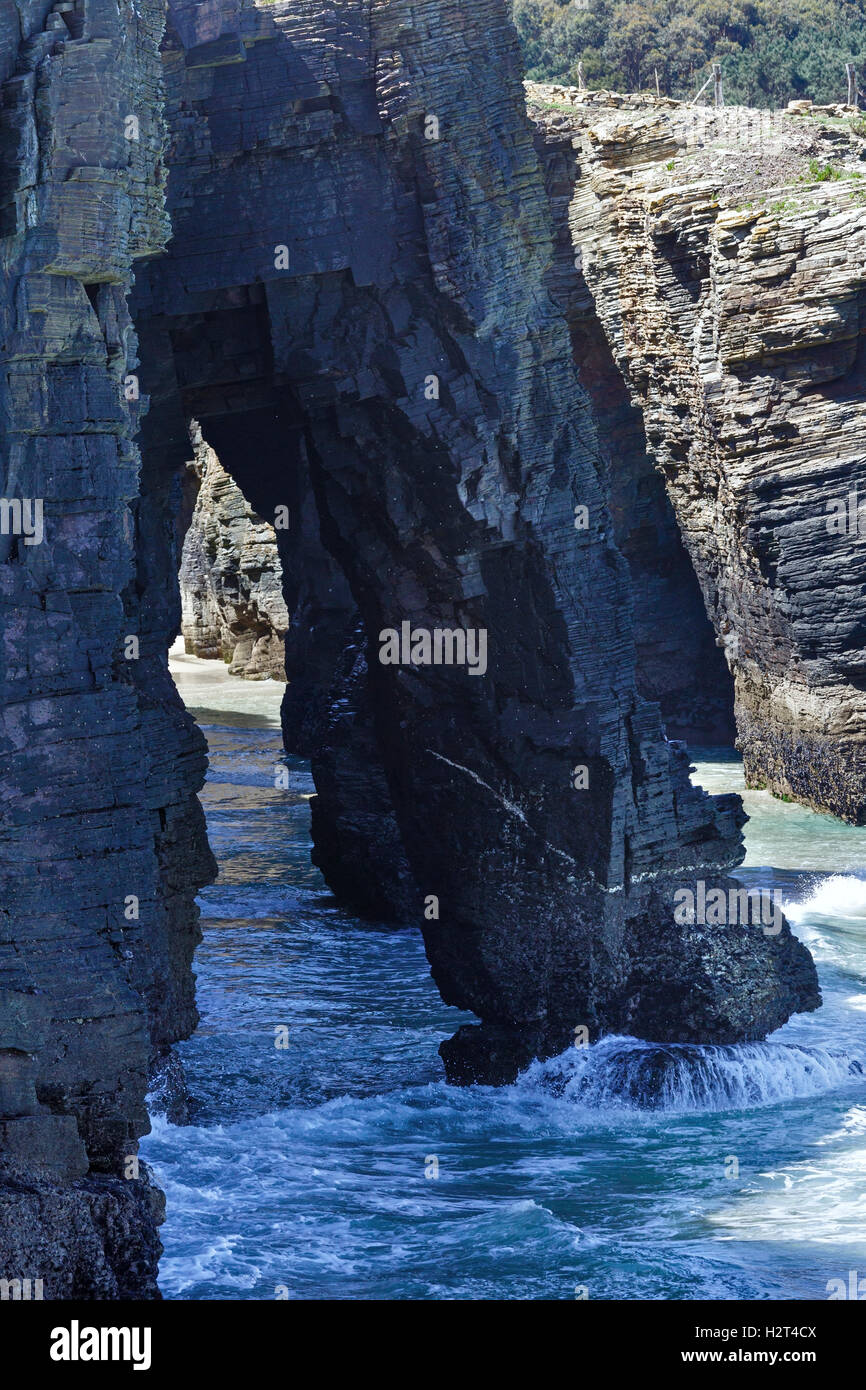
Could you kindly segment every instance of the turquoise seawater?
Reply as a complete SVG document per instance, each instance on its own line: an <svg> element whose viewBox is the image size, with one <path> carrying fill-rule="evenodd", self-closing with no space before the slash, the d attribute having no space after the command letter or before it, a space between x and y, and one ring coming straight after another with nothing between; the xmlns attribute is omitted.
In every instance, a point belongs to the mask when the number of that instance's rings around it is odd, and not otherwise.
<svg viewBox="0 0 866 1390"><path fill-rule="evenodd" d="M192 1125L173 1125L157 1112L142 1148L168 1198L160 1287L171 1299L571 1299L584 1287L591 1299L825 1299L827 1282L866 1269L866 848L863 830L748 792L746 882L781 889L790 919L817 959L826 1004L817 1014L796 1017L762 1045L674 1050L666 1085L647 1109L642 1085L650 1050L632 1039L611 1039L532 1068L510 1088L446 1087L436 1047L465 1017L437 997L418 932L364 925L336 907L309 859L309 770L291 758L289 790L274 789L274 766L282 757L276 720L279 687L246 688L247 714L229 713L232 692L207 690L205 664L185 662L177 681L209 738L211 767L203 798L221 878L202 894L204 940L196 958L201 1027L180 1049L196 1108ZM698 756L696 778L711 791L742 790L741 767L732 753L717 749Z"/></svg>

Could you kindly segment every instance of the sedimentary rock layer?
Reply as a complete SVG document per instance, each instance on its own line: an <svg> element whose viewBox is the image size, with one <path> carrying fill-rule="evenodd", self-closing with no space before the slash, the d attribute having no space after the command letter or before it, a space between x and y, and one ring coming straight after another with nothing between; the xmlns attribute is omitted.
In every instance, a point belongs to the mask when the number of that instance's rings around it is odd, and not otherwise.
<svg viewBox="0 0 866 1390"><path fill-rule="evenodd" d="M165 62L173 242L138 280L133 305L147 378L151 341L174 363L175 387L163 376L151 389L151 423L193 417L261 516L283 504L301 518L313 507L320 542L349 584L351 608L322 597L329 644L355 643L353 607L359 611L366 649L331 667L338 680L315 759L320 798L313 807L318 857L344 892L379 816L391 814L426 915L420 919L434 975L446 999L476 1011L484 1025L446 1046L449 1075L505 1079L529 1056L564 1046L576 1025L702 1039L756 1036L816 998L810 962L789 935L680 929L671 919L672 890L685 876L724 876L739 857L739 807L690 788L684 752L664 739L657 710L636 689L630 577L606 505L607 481L590 405L575 376L568 332L549 290L552 226L525 106L515 40L499 1L428 0L424 5L343 3L335 14L286 3L226 12L218 32L189 7L171 7ZM483 630L490 659L477 677L461 665L381 664L382 631ZM373 879L382 861L371 849L366 860ZM371 795L356 805L367 769ZM287 585L302 582L288 557Z"/></svg>
<svg viewBox="0 0 866 1390"><path fill-rule="evenodd" d="M164 8L151 0L120 10L113 0L90 0L73 8L36 3L2 7L0 142L0 494L42 506L42 534L23 535L13 511L3 515L0 555L0 1278L43 1279L44 1297L155 1297L161 1196L135 1162L137 1138L148 1126L145 1097L150 1061L196 1024L190 959L198 936L194 893L212 870L195 793L204 773L203 741L180 705L167 673L164 650L178 617L177 588L162 524L174 478L153 459L142 472L135 440L141 407L132 378L136 340L125 302L134 260L161 250L169 228L163 209L160 41Z"/></svg>
<svg viewBox="0 0 866 1390"><path fill-rule="evenodd" d="M188 466L198 483L196 501L184 540L179 577L182 611L181 629L186 652L204 659L219 659L227 662L230 673L248 679L285 679L285 635L290 623L282 591L282 573L274 527L255 513L197 429L193 435L194 459Z"/></svg>
<svg viewBox="0 0 866 1390"><path fill-rule="evenodd" d="M737 731L748 783L858 823L866 820L866 635L862 615L866 560L858 509L866 488L866 409L863 336L866 312L866 144L844 117L696 110L671 103L587 100L571 90L529 87L547 163L574 161L568 219L582 279L633 401L641 409L648 447L662 475L717 634L735 679Z"/></svg>
<svg viewBox="0 0 866 1390"><path fill-rule="evenodd" d="M536 131L536 148L542 165L554 226L554 256L547 282L569 325L573 354L583 388L588 392L599 428L599 443L605 488L617 545L628 561L632 582L638 690L659 705L667 735L697 745L729 745L735 739L733 681L704 606L701 591L660 473L648 448L641 409L634 401L614 357L581 268L581 258L572 241L569 212L578 176L578 155L567 132L561 139L541 120Z"/></svg>

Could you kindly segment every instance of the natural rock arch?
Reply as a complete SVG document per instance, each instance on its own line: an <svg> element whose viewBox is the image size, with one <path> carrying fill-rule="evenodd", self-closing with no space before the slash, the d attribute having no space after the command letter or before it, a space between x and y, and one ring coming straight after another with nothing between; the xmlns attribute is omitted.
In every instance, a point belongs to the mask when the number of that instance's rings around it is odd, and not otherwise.
<svg viewBox="0 0 866 1390"><path fill-rule="evenodd" d="M771 1000L750 1019L705 976L704 946L670 924L670 884L687 873L724 873L739 858L736 810L689 787L683 753L664 740L657 712L636 692L629 573L613 542L594 423L571 367L567 333L546 290L550 241L549 211L523 103L514 38L498 9L484 20L447 3L436 7L438 39L408 27L392 8L367 19L361 6L341 10L342 37L322 51L291 4L226 22L217 48L179 41L185 13L163 47L171 138L168 204L174 233L168 252L139 275L131 306L141 338L142 382L151 400L143 447L165 452L172 424L194 414L225 465L263 516L282 504L313 519L288 561L297 599L304 586L303 561L321 538L331 654L339 659L360 618L365 638L342 673L362 691L340 744L376 788L370 826L352 825L359 854L387 819L389 845L404 848L396 890L381 862L381 897L406 911L434 894L440 916L420 919L435 978L447 1000L475 1010L485 1024L444 1049L452 1076L503 1079L529 1057L565 1046L574 1026L705 1038L753 1035L784 1015ZM454 667L392 668L375 660L379 632L404 624L487 631L491 665L481 681ZM314 806L319 855L351 897L352 875L327 843L329 823L353 818L321 728L314 753L325 797ZM778 983L781 956L793 969L797 947L745 935L739 946ZM343 75L331 62L350 32L370 58ZM682 1010L676 976L684 969L705 979ZM249 90L259 95L249 124L234 118ZM500 65L495 91L483 82L484 65ZM586 767L588 787L574 787L574 766ZM497 137L478 145L496 111ZM586 508L587 529L574 525L577 507ZM457 46L444 57L443 33Z"/></svg>
<svg viewBox="0 0 866 1390"><path fill-rule="evenodd" d="M528 1058L564 1047L576 1025L703 1041L756 1037L818 1000L811 959L789 934L675 924L673 888L695 877L722 883L740 856L740 805L690 787L684 750L664 739L657 709L636 693L630 575L613 538L592 414L574 374L567 331L545 283L551 243L546 198L523 102L517 46L501 0L432 0L417 27L409 5L347 3L316 16L291 1L270 6L88 0L71 28L45 4L0 12L3 136L15 172L0 187L0 416L6 496L45 497L45 547L2 537L0 981L11 1023L1 1037L5 1263L46 1278L47 1297L154 1295L159 1198L129 1163L145 1126L148 1066L196 1025L191 961L198 934L195 892L214 872L195 793L204 774L204 742L171 686L165 652L179 625L175 527L189 416L194 416L258 512L285 502L300 520L286 557L290 662L320 694L342 661L359 610L366 634L373 718L348 729L329 795L338 797L347 760L363 770L378 749L378 807L405 850L394 906L414 890L439 897L440 918L420 920L439 988L483 1020L444 1049L451 1078L507 1080ZM378 631L403 623L488 630L489 670L384 667L374 660ZM304 679L289 688L286 723L315 754L329 751L326 704L300 719ZM587 768L589 785L571 786L575 764ZM320 805L321 830L343 814ZM574 528L575 506L587 507L588 528Z"/></svg>

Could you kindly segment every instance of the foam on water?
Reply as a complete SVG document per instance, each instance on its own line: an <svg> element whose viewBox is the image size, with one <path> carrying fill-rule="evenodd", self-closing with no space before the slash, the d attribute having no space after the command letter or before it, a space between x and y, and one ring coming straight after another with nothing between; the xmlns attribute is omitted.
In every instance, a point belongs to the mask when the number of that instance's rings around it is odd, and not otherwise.
<svg viewBox="0 0 866 1390"><path fill-rule="evenodd" d="M816 881L808 895L800 902L785 902L784 911L790 922L799 922L816 917L855 919L866 919L866 879L847 874L834 874Z"/></svg>
<svg viewBox="0 0 866 1390"><path fill-rule="evenodd" d="M782 889L788 917L815 953L826 1003L817 1014L797 1016L766 1042L727 1047L670 1046L614 1037L529 1068L512 1087L445 1086L436 1047L467 1017L444 1005L432 983L419 934L358 922L335 906L309 861L309 772L290 758L290 790L275 795L272 768L281 757L276 719L277 693L189 666L192 708L248 707L249 717L207 714L211 769L203 798L221 879L202 894L204 939L196 958L202 1026L180 1049L195 1104L190 1125L174 1125L158 1112L142 1148L168 1198L160 1285L168 1298L272 1299L279 1290L299 1299L568 1299L585 1283L592 1299L824 1298L827 1281L866 1261L861 1215L866 1104L866 858L862 831L750 792L745 883ZM736 790L742 769L728 754L701 761L702 780L714 791ZM274 1049L274 1027L289 1025L290 1048Z"/></svg>
<svg viewBox="0 0 866 1390"><path fill-rule="evenodd" d="M814 1095L864 1076L864 1058L841 1050L769 1042L723 1046L659 1045L624 1037L608 1037L593 1046L573 1049L547 1062L532 1064L518 1084L539 1087L575 1103L593 1108L668 1110L681 1113L745 1108Z"/></svg>

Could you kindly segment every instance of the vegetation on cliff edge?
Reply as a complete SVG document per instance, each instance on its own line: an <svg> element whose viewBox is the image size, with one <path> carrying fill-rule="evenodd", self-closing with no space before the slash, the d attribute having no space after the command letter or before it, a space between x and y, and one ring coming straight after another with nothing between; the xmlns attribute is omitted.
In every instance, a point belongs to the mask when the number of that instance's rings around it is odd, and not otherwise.
<svg viewBox="0 0 866 1390"><path fill-rule="evenodd" d="M847 95L845 64L854 62L860 87L866 90L866 0L511 0L514 19L522 42L529 78L576 84L580 60L587 85L621 91L654 90L657 71L661 93L679 98L692 97L710 74L713 61L721 63L726 102L762 107L783 107L791 99L810 98L819 104L844 101Z"/></svg>

